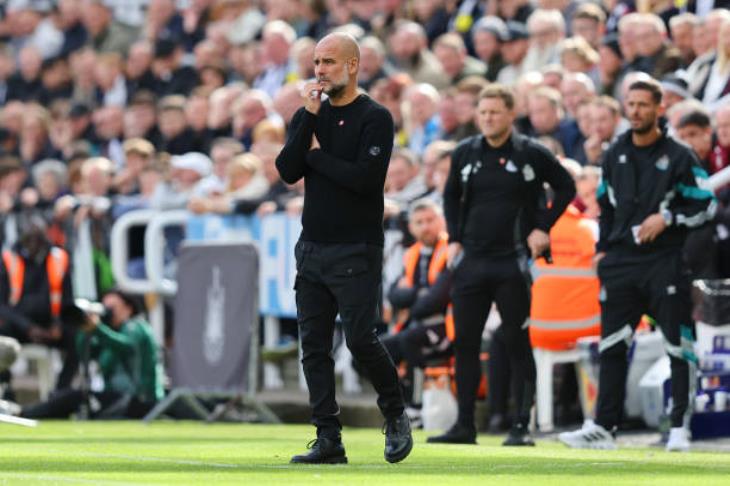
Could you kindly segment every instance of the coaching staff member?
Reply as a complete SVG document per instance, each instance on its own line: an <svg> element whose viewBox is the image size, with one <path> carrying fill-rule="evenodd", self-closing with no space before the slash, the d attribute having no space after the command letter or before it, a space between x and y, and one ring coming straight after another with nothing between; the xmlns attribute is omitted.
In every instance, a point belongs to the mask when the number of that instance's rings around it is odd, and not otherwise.
<svg viewBox="0 0 730 486"><path fill-rule="evenodd" d="M599 346L600 358L599 391L595 424L587 423L581 430L560 434L559 439L571 447L615 449L614 432L620 421L624 402L627 371L627 351L635 328L643 314L648 314L656 320L664 335L666 352L670 355L672 390L671 427L667 450L681 451L689 448L688 422L691 415L695 376L690 291L690 282L681 255L684 242L689 230L708 221L714 213L716 204L712 193L697 186L699 181L707 177L692 149L668 136L660 124L662 92L658 81L635 81L630 87L624 106L632 129L620 137L606 152L603 164L603 179L597 194L601 208L599 241L597 245L598 275L601 281L602 334Z"/></svg>
<svg viewBox="0 0 730 486"><path fill-rule="evenodd" d="M291 185L303 177L305 181L305 194L301 236L295 248L297 275L295 284L297 312L303 356L302 361L313 410L313 423L317 428L317 437L307 454L294 456L292 463L347 463L340 435L341 425L337 417L339 410L335 398L334 364L331 355L336 314L340 315L347 345L355 359L366 369L378 394L378 405L385 418L385 459L389 462L402 461L412 449L412 437L395 366L376 335L374 327L380 295L383 243L383 187L391 153L394 129L392 118L387 110L356 90L360 55L358 43L350 35L335 33L325 37L316 45L314 59L316 81L304 86L304 106L293 117L288 141L275 162L282 179ZM323 92L329 98L320 100Z"/></svg>
<svg viewBox="0 0 730 486"><path fill-rule="evenodd" d="M457 423L443 435L429 438L428 442L475 443L474 406L480 375L479 354L482 334L493 300L499 309L511 366L517 409L513 427L503 445L534 445L528 434L530 410L534 399L536 371L528 334L531 283L528 261L544 254L549 248L549 230L573 198L575 190L572 178L553 155L545 147L513 131L515 116L513 94L504 86L492 83L480 93L477 108L477 120L481 134L464 140L455 150L444 196L444 205L450 239L449 262L453 269L452 303L454 308L455 330L456 385L459 411ZM554 193L551 206L546 205L545 181L550 185Z"/></svg>

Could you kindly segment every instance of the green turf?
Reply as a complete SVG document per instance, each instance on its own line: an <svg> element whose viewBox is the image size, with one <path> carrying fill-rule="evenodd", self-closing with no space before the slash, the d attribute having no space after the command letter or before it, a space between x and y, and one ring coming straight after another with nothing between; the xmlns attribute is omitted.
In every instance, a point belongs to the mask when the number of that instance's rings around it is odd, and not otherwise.
<svg viewBox="0 0 730 486"><path fill-rule="evenodd" d="M583 485L656 484L730 484L730 455L717 453L668 454L658 449L625 449L618 451L573 451L551 440L538 441L537 447L528 449L500 447L498 437L479 436L479 446L445 446L424 444L426 433L416 432L416 445L410 457L402 464L390 465L383 461L383 435L376 429L345 429L344 438L350 464L335 466L292 466L286 463L291 455L302 452L313 431L312 427L287 425L277 426L159 422L149 426L128 422L43 422L36 430L0 424L0 484L201 484L208 486L223 484L261 485L284 484L291 486L332 484L381 486L389 484L428 486L479 484Z"/></svg>

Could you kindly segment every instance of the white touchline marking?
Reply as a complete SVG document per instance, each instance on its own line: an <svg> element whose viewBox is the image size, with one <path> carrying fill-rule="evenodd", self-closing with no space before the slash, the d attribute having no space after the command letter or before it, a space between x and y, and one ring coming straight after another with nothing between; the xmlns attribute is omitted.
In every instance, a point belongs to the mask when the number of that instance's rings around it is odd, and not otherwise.
<svg viewBox="0 0 730 486"><path fill-rule="evenodd" d="M60 476L44 474L40 474L7 472L3 472L3 479L0 479L0 485L5 483L4 479L24 479L36 481L51 482L64 482L77 484L81 483L85 484L125 486L139 486L145 483L136 483L108 480L96 480L83 478Z"/></svg>
<svg viewBox="0 0 730 486"><path fill-rule="evenodd" d="M220 463L201 461L159 457L139 455L110 454L85 452L73 453L78 456L117 459L133 460L137 461L156 462L169 463L181 465L187 465L211 467L224 468L238 468L242 465L226 463ZM67 454L67 451L52 450L48 452L63 454Z"/></svg>

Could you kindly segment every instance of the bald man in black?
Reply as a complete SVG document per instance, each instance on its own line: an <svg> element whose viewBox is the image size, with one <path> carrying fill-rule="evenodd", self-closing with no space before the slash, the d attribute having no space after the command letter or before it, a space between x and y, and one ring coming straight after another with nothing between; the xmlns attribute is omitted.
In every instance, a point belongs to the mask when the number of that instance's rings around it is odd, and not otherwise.
<svg viewBox="0 0 730 486"><path fill-rule="evenodd" d="M347 345L355 359L366 369L378 394L378 405L386 419L385 458L388 462L400 462L411 452L413 441L395 366L375 334L383 257L383 188L393 142L393 121L388 111L357 90L357 77L360 56L358 43L350 35L335 33L325 37L316 45L314 57L316 81L307 83L303 90L304 106L294 115L287 142L275 163L284 181L291 184L304 177L305 195L301 236L295 248L297 275L295 284L298 321L303 355L302 362L309 390L317 436L309 453L292 457L292 463L347 463L341 439L338 406L335 399L334 363L331 356L335 319L339 313Z"/></svg>

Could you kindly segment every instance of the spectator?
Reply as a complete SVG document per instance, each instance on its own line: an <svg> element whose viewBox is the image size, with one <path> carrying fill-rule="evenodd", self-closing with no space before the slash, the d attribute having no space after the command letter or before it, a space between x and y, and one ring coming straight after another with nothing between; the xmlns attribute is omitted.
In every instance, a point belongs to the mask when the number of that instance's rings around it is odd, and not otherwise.
<svg viewBox="0 0 730 486"><path fill-rule="evenodd" d="M526 68L525 61L529 47L529 36L525 24L514 22L507 22L507 34L503 41L501 52L506 65L500 72L497 77L497 81L501 84L510 85L514 84L522 74L526 73Z"/></svg>
<svg viewBox="0 0 730 486"><path fill-rule="evenodd" d="M405 95L405 105L408 115L404 121L408 140L408 148L420 157L428 144L440 137L441 133L440 121L437 112L440 96L437 90L428 83L419 83L409 88Z"/></svg>
<svg viewBox="0 0 730 486"><path fill-rule="evenodd" d="M576 8L575 13L570 21L571 31L574 36L579 36L586 40L593 49L598 49L605 34L606 30L606 16L602 8L594 3L590 3L586 2L581 4Z"/></svg>
<svg viewBox="0 0 730 486"><path fill-rule="evenodd" d="M180 95L171 95L163 98L160 102L158 108L158 123L161 135L161 139L160 150L168 153L172 155L181 155L190 152L202 150L203 146L202 140L196 138L193 131L187 124L185 109L187 101L185 97Z"/></svg>
<svg viewBox="0 0 730 486"><path fill-rule="evenodd" d="M124 134L126 138L142 138L147 140L157 147L161 146L161 136L157 122L157 108L154 95L148 91L138 91L132 98L124 114Z"/></svg>
<svg viewBox="0 0 730 486"><path fill-rule="evenodd" d="M124 112L121 107L112 105L97 109L93 114L92 118L98 140L98 153L105 157L111 159L116 167L122 167L124 162L122 143L124 139Z"/></svg>
<svg viewBox="0 0 730 486"><path fill-rule="evenodd" d="M691 147L697 156L704 170L709 170L711 165L710 159L713 147L713 134L710 117L705 110L694 110L682 116L676 128L678 138Z"/></svg>
<svg viewBox="0 0 730 486"><path fill-rule="evenodd" d="M389 38L388 42L393 62L396 68L406 73L414 81L422 83L429 83L437 89L442 89L448 86L449 82L448 77L443 71L439 61L427 47L427 38L422 26L414 22L408 21L401 21Z"/></svg>
<svg viewBox="0 0 730 486"><path fill-rule="evenodd" d="M616 97L617 93L618 81L622 74L622 64L623 60L617 34L608 34L602 40L598 51L599 55L598 71L600 91L601 94Z"/></svg>
<svg viewBox="0 0 730 486"><path fill-rule="evenodd" d="M694 47L696 51L696 59L687 69L687 79L690 84L689 89L694 96L700 98L705 85L710 74L710 71L716 59L717 55L716 49L718 45L719 31L724 23L730 21L730 12L726 9L716 9L711 11L700 25L695 29L694 43Z"/></svg>
<svg viewBox="0 0 730 486"><path fill-rule="evenodd" d="M113 53L106 53L98 56L95 71L95 79L97 87L97 99L100 105L105 106L113 105L123 107L127 102L127 87L123 72L123 59L119 54Z"/></svg>
<svg viewBox="0 0 730 486"><path fill-rule="evenodd" d="M20 50L18 58L18 72L10 77L7 82L7 92L6 99L11 100L30 101L37 100L42 90L41 76L42 58L37 48L31 46L27 46Z"/></svg>
<svg viewBox="0 0 730 486"><path fill-rule="evenodd" d="M422 177L419 176L419 164L415 154L406 149L396 149L392 154L386 177L386 186L385 197L398 203L402 209L405 209L409 203L422 196L426 193L426 187Z"/></svg>
<svg viewBox="0 0 730 486"><path fill-rule="evenodd" d="M530 46L524 62L524 70L538 70L549 64L559 62L559 43L564 38L566 29L565 22L561 13L557 10L550 10L538 9L533 12L528 20L527 27L529 34Z"/></svg>
<svg viewBox="0 0 730 486"><path fill-rule="evenodd" d="M113 184L116 194L128 195L140 193L140 184L139 180L142 172L152 163L155 155L155 151L154 147L149 141L139 138L132 138L124 141L123 147L125 158L124 167L114 175Z"/></svg>
<svg viewBox="0 0 730 486"><path fill-rule="evenodd" d="M360 63L360 74L358 82L361 88L368 91L377 80L385 78L387 74L385 65L386 57L386 49L382 42L376 37L372 36L367 36L360 43L361 54ZM308 64L311 64L311 60L309 60Z"/></svg>
<svg viewBox="0 0 730 486"><path fill-rule="evenodd" d="M560 85L560 90L565 108L568 116L575 118L578 105L582 102L591 100L596 94L596 89L592 80L586 74L579 72L573 72L565 75Z"/></svg>
<svg viewBox="0 0 730 486"><path fill-rule="evenodd" d="M171 176L170 180L158 185L150 200L150 207L157 209L178 209L185 208L192 196L198 195L201 187L200 182L210 174L212 165L210 158L204 154L196 152L190 152L185 154L171 157Z"/></svg>
<svg viewBox="0 0 730 486"><path fill-rule="evenodd" d="M458 125L453 132L452 139L457 141L467 137L479 133L475 121L477 100L480 92L489 83L482 77L473 76L464 79L457 85L454 97L456 116Z"/></svg>
<svg viewBox="0 0 730 486"><path fill-rule="evenodd" d="M506 64L502 57L501 48L503 41L507 39L508 35L507 25L499 17L491 16L485 16L477 21L472 30L472 41L477 58L483 62L486 66L486 72L485 77L492 82L496 81L498 75L501 70Z"/></svg>
<svg viewBox="0 0 730 486"><path fill-rule="evenodd" d="M667 32L666 27L661 18L654 14L640 14L636 23L634 32L637 38L636 51L638 57L632 65L635 70L644 71L656 79L660 79L665 75L675 71L681 67L682 61L680 51L666 40Z"/></svg>
<svg viewBox="0 0 730 486"><path fill-rule="evenodd" d="M183 37L183 17L177 12L177 8L174 0L149 0L149 4L147 10L145 18L145 23L142 29L142 33L143 37L153 42L159 39L168 39L179 43Z"/></svg>
<svg viewBox="0 0 730 486"><path fill-rule="evenodd" d="M561 64L568 73L578 73L587 75L593 83L597 83L600 79L599 71L598 67L599 57L598 53L581 37L575 37L562 40L559 46Z"/></svg>
<svg viewBox="0 0 730 486"><path fill-rule="evenodd" d="M63 43L59 54L65 56L79 49L87 43L88 34L82 22L82 3L77 0L59 0L57 4L57 12L55 18L55 23L61 29L63 38Z"/></svg>
<svg viewBox="0 0 730 486"><path fill-rule="evenodd" d="M433 52L440 63L449 79L451 84L455 84L469 76L486 76L486 66L483 62L468 55L463 39L459 34L451 32L442 35L435 40L433 44Z"/></svg>
<svg viewBox="0 0 730 486"><path fill-rule="evenodd" d="M661 81L661 85L663 93L663 103L667 111L675 104L692 97L688 90L688 83L681 77L675 74L671 74L664 77Z"/></svg>
<svg viewBox="0 0 730 486"><path fill-rule="evenodd" d="M528 95L528 111L533 136L540 136L547 135L556 138L561 144L567 156L571 157L576 148L576 144L579 139L579 131L577 125L569 120L565 119L560 93L551 88L542 87Z"/></svg>
<svg viewBox="0 0 730 486"><path fill-rule="evenodd" d="M687 68L695 59L695 54L693 42L693 34L694 30L699 23L698 17L690 11L682 14L672 17L669 22L671 37L673 43L680 53L682 58L682 67Z"/></svg>
<svg viewBox="0 0 730 486"><path fill-rule="evenodd" d="M197 85L199 81L197 72L192 67L182 65L183 50L181 46L173 41L166 39L160 39L155 42L154 58L152 69L155 81L155 85L154 92L158 97L162 97L173 94L186 95Z"/></svg>
<svg viewBox="0 0 730 486"><path fill-rule="evenodd" d="M132 26L124 24L113 19L112 11L103 0L82 0L83 4L81 12L81 20L88 34L90 43L94 50L101 53L108 52L114 52L123 55L127 52L134 41L138 36L138 29Z"/></svg>
<svg viewBox="0 0 730 486"><path fill-rule="evenodd" d="M726 104L719 107L715 114L715 119L717 140L715 141L710 158L709 172L712 174L721 170L730 165L730 104Z"/></svg>
<svg viewBox="0 0 730 486"><path fill-rule="evenodd" d="M272 107L274 111L280 115L285 127L288 127L296 110L300 108L302 104L301 97L301 90L303 86L303 82L292 82L285 85L278 91L276 96L272 102Z"/></svg>
<svg viewBox="0 0 730 486"><path fill-rule="evenodd" d="M210 153L212 161L212 173L202 180L197 191L204 196L220 195L224 193L226 189L226 183L228 171L228 167L235 157L244 152L244 146L236 140L229 137L215 139L212 143Z"/></svg>
<svg viewBox="0 0 730 486"><path fill-rule="evenodd" d="M711 68L703 85L697 93L697 97L712 111L726 100L726 96L730 93L730 21L726 21L722 23L719 32L715 59L712 63Z"/></svg>
<svg viewBox="0 0 730 486"><path fill-rule="evenodd" d="M30 166L45 158L54 157L54 151L49 141L50 116L47 110L37 104L30 104L25 107L22 119L22 128L20 133L19 152L22 161L25 166Z"/></svg>
<svg viewBox="0 0 730 486"><path fill-rule="evenodd" d="M62 57L56 57L45 60L42 65L40 77L41 81L41 88L38 97L38 102L44 106L51 106L55 101L60 100L67 101L71 96L73 92L72 80L68 60Z"/></svg>
<svg viewBox="0 0 730 486"><path fill-rule="evenodd" d="M128 100L129 102L137 92L142 90L153 91L155 87L155 83L151 68L154 56L154 49L152 44L148 41L144 40L140 40L131 45L125 63L124 70Z"/></svg>
<svg viewBox="0 0 730 486"><path fill-rule="evenodd" d="M603 154L611 144L623 130L621 130L621 113L619 103L614 99L607 96L601 96L593 101L590 105L590 124L591 130L590 135L585 142L584 148L588 164L598 165Z"/></svg>
<svg viewBox="0 0 730 486"><path fill-rule="evenodd" d="M312 60L314 57L314 48L316 44L315 40L309 37L304 37L296 40L293 44L290 50L290 64L294 66L294 70L289 72L287 76L286 82L290 82L296 80L306 80L314 78L314 66ZM361 57L363 53L361 49Z"/></svg>
<svg viewBox="0 0 730 486"><path fill-rule="evenodd" d="M233 137L240 141L248 150L253 142L253 134L254 130L258 124L266 120L270 120L279 125L284 126L277 114L273 112L271 99L265 92L258 90L250 90L242 95L233 106L233 116L232 133Z"/></svg>
<svg viewBox="0 0 730 486"><path fill-rule="evenodd" d="M276 20L268 23L263 27L262 38L263 58L264 70L253 83L253 87L263 91L271 98L275 96L277 91L285 82L290 71L290 50L296 39L296 34L293 28L285 22L280 20Z"/></svg>

